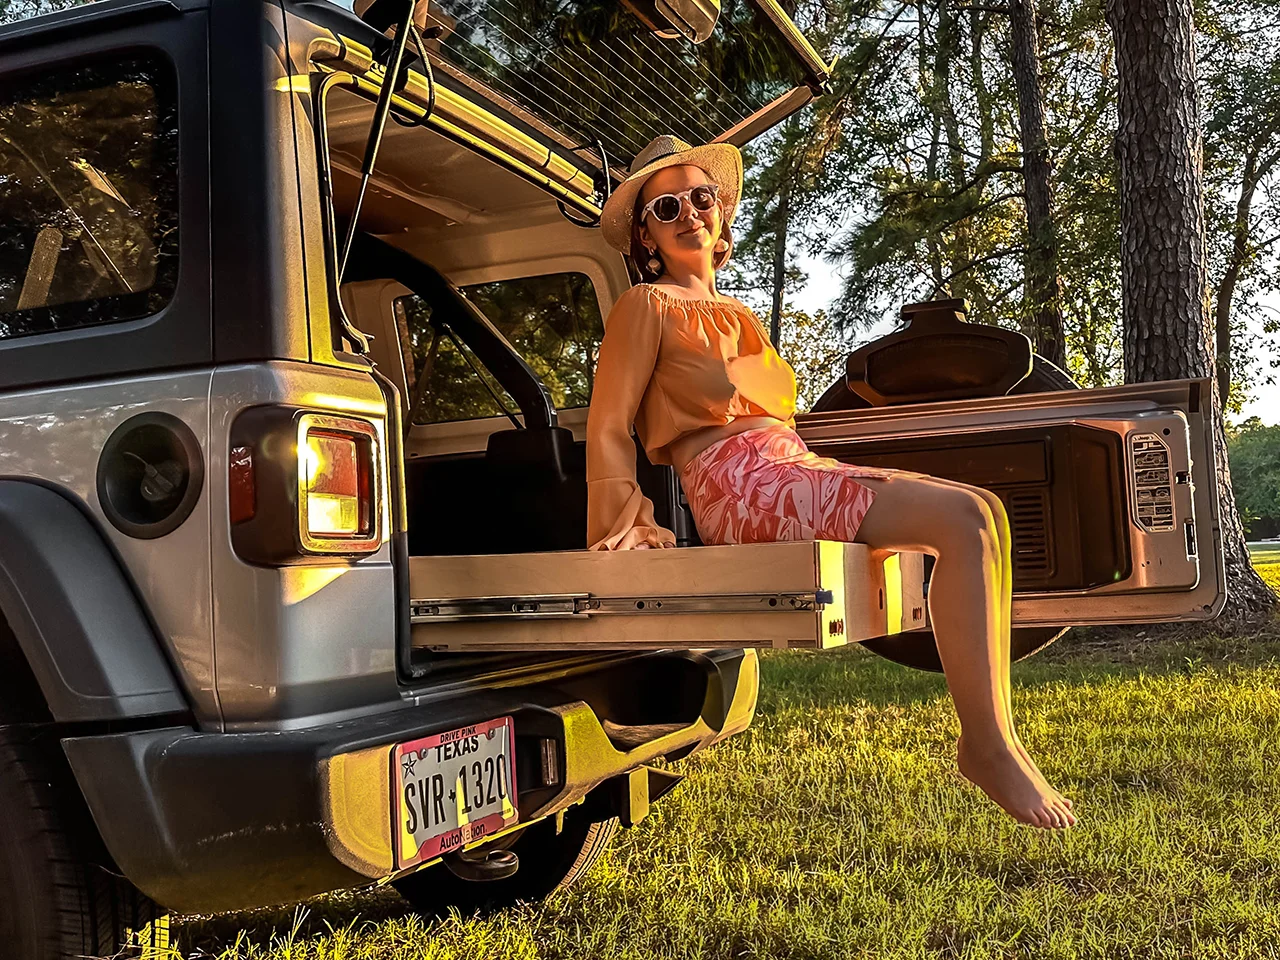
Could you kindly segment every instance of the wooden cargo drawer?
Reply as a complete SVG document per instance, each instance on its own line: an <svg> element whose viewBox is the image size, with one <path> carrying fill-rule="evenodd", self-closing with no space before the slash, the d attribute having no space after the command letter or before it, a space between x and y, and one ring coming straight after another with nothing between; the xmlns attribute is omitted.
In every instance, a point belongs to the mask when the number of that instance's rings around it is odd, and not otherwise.
<svg viewBox="0 0 1280 960"><path fill-rule="evenodd" d="M757 647L824 649L926 626L922 554L903 553L875 563L866 545L820 540L606 552L581 550L515 554L417 557L409 560L413 646L441 651Z"/></svg>

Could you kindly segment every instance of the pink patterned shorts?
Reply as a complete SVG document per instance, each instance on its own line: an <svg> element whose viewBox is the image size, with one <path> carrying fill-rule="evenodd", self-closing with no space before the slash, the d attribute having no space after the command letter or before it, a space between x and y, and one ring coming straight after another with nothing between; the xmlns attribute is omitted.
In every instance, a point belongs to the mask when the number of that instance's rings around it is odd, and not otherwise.
<svg viewBox="0 0 1280 960"><path fill-rule="evenodd" d="M780 424L746 430L712 444L687 464L680 479L701 540L707 545L818 539L852 541L876 494L857 480L858 476L885 479L895 475L918 477L925 475L903 470L856 466L813 454L793 428Z"/></svg>

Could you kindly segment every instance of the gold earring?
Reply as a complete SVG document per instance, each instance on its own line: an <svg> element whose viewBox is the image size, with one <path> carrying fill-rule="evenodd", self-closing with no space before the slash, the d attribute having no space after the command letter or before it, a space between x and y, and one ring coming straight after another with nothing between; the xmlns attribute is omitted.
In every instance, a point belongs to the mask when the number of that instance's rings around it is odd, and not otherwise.
<svg viewBox="0 0 1280 960"><path fill-rule="evenodd" d="M716 252L723 252L729 249L729 243L722 237L717 242L714 248Z"/></svg>

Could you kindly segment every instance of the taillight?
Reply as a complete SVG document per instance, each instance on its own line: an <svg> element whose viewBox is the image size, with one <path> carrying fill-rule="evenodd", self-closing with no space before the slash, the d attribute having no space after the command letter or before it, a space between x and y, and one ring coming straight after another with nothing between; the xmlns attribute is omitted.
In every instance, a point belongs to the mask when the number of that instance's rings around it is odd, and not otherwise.
<svg viewBox="0 0 1280 960"><path fill-rule="evenodd" d="M303 483L304 507L307 532L314 537L356 537L368 534L372 517L371 451L368 438L329 430L311 430L306 433L305 449L300 466Z"/></svg>
<svg viewBox="0 0 1280 960"><path fill-rule="evenodd" d="M277 565L317 562L323 557L371 553L383 543L379 527L380 455L377 429L370 421L266 405L245 410L232 424L228 477L228 510L233 548L240 557L250 562Z"/></svg>
<svg viewBox="0 0 1280 960"><path fill-rule="evenodd" d="M361 420L306 413L298 418L297 449L299 536L303 550L310 553L343 553L372 551L378 547L375 501L376 433L371 423Z"/></svg>

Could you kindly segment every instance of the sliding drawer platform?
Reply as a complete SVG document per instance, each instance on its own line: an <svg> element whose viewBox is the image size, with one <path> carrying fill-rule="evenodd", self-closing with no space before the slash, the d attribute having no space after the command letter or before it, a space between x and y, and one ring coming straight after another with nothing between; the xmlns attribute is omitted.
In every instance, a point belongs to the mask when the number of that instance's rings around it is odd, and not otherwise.
<svg viewBox="0 0 1280 960"><path fill-rule="evenodd" d="M883 561L874 561L866 545L822 540L623 551L564 551L517 554L417 557L410 559L412 642L415 647L441 651L610 650L737 647L825 649L926 626L922 554L893 554Z"/></svg>

